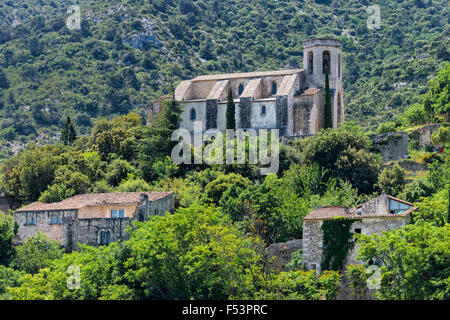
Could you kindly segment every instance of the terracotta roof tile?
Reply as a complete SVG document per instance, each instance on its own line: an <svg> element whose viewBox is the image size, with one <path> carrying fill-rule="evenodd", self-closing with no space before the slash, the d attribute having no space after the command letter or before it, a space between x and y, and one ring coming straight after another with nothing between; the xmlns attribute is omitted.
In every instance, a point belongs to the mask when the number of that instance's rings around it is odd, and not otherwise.
<svg viewBox="0 0 450 320"><path fill-rule="evenodd" d="M348 209L343 207L332 206L330 207L319 207L314 210L305 217L304 220L320 220L331 219L335 217L347 215Z"/></svg>
<svg viewBox="0 0 450 320"><path fill-rule="evenodd" d="M144 194L148 196L149 201L154 201L162 199L174 193L172 192L125 192L121 193L109 193L87 194L77 195L66 199L60 202L51 203L35 202L16 211L16 212L39 211L68 210L75 210L83 207L100 205L121 204L138 204L142 201L140 195Z"/></svg>

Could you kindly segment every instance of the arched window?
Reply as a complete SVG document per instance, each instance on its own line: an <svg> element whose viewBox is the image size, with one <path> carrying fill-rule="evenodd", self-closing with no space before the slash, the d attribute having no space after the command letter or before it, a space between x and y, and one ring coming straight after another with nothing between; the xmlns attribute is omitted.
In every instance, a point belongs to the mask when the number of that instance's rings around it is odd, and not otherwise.
<svg viewBox="0 0 450 320"><path fill-rule="evenodd" d="M266 114L266 107L264 104L261 108L261 116L265 116Z"/></svg>
<svg viewBox="0 0 450 320"><path fill-rule="evenodd" d="M98 239L98 243L101 245L108 245L111 241L111 231L103 229L101 229L100 231L99 229Z"/></svg>
<svg viewBox="0 0 450 320"><path fill-rule="evenodd" d="M341 93L338 93L337 102L337 120L338 124L343 122L342 115L343 112L342 107L342 98Z"/></svg>
<svg viewBox="0 0 450 320"><path fill-rule="evenodd" d="M238 94L241 95L243 93L244 89L244 85L242 84L239 85Z"/></svg>
<svg viewBox="0 0 450 320"><path fill-rule="evenodd" d="M314 60L313 53L311 50L308 54L308 66L309 74L313 74L313 68Z"/></svg>
<svg viewBox="0 0 450 320"><path fill-rule="evenodd" d="M323 71L324 75L326 73L330 74L330 52L328 51L324 51L323 54Z"/></svg>
<svg viewBox="0 0 450 320"><path fill-rule="evenodd" d="M192 121L196 120L196 112L195 108L192 108L190 111L190 120Z"/></svg>
<svg viewBox="0 0 450 320"><path fill-rule="evenodd" d="M274 82L272 82L272 95L276 95L277 93L277 84L274 80Z"/></svg>
<svg viewBox="0 0 450 320"><path fill-rule="evenodd" d="M341 75L341 56L339 53L338 58L338 76L340 79Z"/></svg>

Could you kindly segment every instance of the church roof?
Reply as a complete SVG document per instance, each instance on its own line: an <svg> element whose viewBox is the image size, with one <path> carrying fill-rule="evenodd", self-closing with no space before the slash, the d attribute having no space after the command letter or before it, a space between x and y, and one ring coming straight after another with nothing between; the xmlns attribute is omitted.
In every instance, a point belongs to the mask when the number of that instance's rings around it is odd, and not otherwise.
<svg viewBox="0 0 450 320"><path fill-rule="evenodd" d="M68 210L76 210L88 206L114 205L135 204L139 204L141 201L141 195L147 195L149 201L156 201L164 198L174 193L172 192L123 192L119 193L111 193L83 194L74 196L66 199L60 202L51 203L35 202L15 211L18 212L43 211Z"/></svg>
<svg viewBox="0 0 450 320"><path fill-rule="evenodd" d="M269 76L282 76L299 73L303 71L303 69L294 69L290 70L286 70L266 71L257 72L239 73L221 74L209 75L205 75L197 77L190 81L214 81L231 79L246 78L266 77Z"/></svg>

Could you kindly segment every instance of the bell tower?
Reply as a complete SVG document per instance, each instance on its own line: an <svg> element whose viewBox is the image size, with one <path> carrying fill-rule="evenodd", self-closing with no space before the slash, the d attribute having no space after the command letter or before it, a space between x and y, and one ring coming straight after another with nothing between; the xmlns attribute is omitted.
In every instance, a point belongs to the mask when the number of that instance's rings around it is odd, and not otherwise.
<svg viewBox="0 0 450 320"><path fill-rule="evenodd" d="M342 74L342 63L343 53L342 44L339 40L331 39L309 39L304 42L303 63L306 82L309 87L325 88L325 72L328 72L330 88L332 95L332 107L333 127L336 128L338 124L344 122L344 108L343 97Z"/></svg>

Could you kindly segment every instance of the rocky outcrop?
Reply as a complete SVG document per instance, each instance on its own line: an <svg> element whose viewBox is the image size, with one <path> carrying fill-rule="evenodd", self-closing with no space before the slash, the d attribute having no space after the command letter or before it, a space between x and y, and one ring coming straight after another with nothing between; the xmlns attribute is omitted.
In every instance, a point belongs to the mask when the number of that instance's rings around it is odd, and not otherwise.
<svg viewBox="0 0 450 320"><path fill-rule="evenodd" d="M122 41L125 44L131 45L134 49L144 50L146 45L150 45L154 47L160 47L160 43L157 38L157 34L153 32L151 22L146 19L141 19L143 31L141 32L129 35L123 38Z"/></svg>

